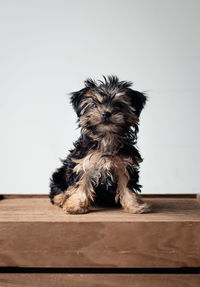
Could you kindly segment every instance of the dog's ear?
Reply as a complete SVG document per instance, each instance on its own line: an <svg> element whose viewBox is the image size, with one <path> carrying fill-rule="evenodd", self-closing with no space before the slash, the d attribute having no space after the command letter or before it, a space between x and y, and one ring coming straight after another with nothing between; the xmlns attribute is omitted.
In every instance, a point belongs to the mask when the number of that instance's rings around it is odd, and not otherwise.
<svg viewBox="0 0 200 287"><path fill-rule="evenodd" d="M144 107L147 100L147 97L142 93L135 90L133 90L129 88L127 94L129 97L131 101L131 105L135 110L136 115L139 117L141 112Z"/></svg>
<svg viewBox="0 0 200 287"><path fill-rule="evenodd" d="M78 91L74 92L71 93L71 102L74 109L78 116L80 116L81 110L81 104L80 106L82 99L83 101L84 94L89 90L87 86L86 88L84 88Z"/></svg>

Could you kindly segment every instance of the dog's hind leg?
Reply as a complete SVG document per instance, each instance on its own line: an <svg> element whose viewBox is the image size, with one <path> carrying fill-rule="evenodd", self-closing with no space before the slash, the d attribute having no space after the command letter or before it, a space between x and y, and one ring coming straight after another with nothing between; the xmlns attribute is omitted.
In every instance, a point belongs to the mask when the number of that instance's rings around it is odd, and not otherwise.
<svg viewBox="0 0 200 287"><path fill-rule="evenodd" d="M65 169L66 168L62 167L57 170L57 171L53 173L50 185L50 192L49 196L51 203L56 205L57 206L62 207L63 204L66 198L64 192L67 188L68 187L67 183L65 179Z"/></svg>
<svg viewBox="0 0 200 287"><path fill-rule="evenodd" d="M59 187L55 186L51 186L51 191L49 195L51 203L57 206L62 207L64 202L65 202L66 198L65 194L64 193Z"/></svg>

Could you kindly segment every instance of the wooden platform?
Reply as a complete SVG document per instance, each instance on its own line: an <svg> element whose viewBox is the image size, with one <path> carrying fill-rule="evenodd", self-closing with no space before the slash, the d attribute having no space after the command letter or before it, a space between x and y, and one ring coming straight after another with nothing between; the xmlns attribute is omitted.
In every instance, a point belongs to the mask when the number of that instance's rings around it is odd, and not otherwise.
<svg viewBox="0 0 200 287"><path fill-rule="evenodd" d="M6 196L0 203L0 269L7 267L68 268L182 268L195 268L199 271L200 263L200 203L196 196L172 196L148 197L144 199L152 204L152 213L139 215L129 214L120 209L112 208L93 208L90 213L82 215L65 215L62 210L50 204L47 196ZM82 286L85 280L89 283L85 286L120 286L120 280L126 282L126 286L169 286L169 282L175 282L173 286L200 286L200 274L195 274L167 274L163 275L125 274L106 274L106 280L104 275L84 274L61 274L51 278L58 278L59 284L52 281L48 286L63 286L67 281L74 282L71 286ZM26 286L19 282L28 282L30 276L35 277L34 281L47 280L47 275L35 274L20 274L16 276L4 273L0 275L0 286ZM31 283L30 287L43 285ZM159 285L161 281L162 276L163 285Z"/></svg>
<svg viewBox="0 0 200 287"><path fill-rule="evenodd" d="M91 287L146 287L200 287L200 275L193 274L191 275L180 274L176 275L167 274L40 274L20 274L16 273L14 274L0 274L0 287L84 287L82 286Z"/></svg>

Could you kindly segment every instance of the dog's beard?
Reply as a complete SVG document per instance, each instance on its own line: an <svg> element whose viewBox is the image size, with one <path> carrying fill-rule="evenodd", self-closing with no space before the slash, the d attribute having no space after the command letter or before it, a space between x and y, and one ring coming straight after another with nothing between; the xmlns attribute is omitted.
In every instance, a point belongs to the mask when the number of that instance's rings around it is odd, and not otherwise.
<svg viewBox="0 0 200 287"><path fill-rule="evenodd" d="M117 125L111 121L105 121L104 123L104 121L99 124L95 126L95 132L101 134L101 136L103 136L107 134L108 133L120 134L121 128L119 125Z"/></svg>
<svg viewBox="0 0 200 287"><path fill-rule="evenodd" d="M87 135L94 140L98 142L98 149L103 153L112 155L118 152L119 150L122 146L122 141L127 135L129 129L122 113L117 113L119 114L114 114L109 118L111 119L104 120L100 118L96 117L89 117L89 114L85 115L80 118L80 124L82 128L82 132Z"/></svg>
<svg viewBox="0 0 200 287"><path fill-rule="evenodd" d="M80 125L82 128L84 133L92 134L101 137L105 136L108 132L109 133L119 134L120 137L120 135L125 128L126 126L125 122L123 122L124 123L120 125L119 123L114 122L115 118L112 118L108 120L98 120L92 121L88 118L86 119L81 119L80 121ZM120 121L122 122L122 120Z"/></svg>

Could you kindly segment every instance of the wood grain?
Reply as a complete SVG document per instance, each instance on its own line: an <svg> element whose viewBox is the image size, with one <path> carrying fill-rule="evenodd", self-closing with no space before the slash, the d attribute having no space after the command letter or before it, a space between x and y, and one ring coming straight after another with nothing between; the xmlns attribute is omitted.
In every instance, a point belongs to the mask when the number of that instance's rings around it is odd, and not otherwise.
<svg viewBox="0 0 200 287"><path fill-rule="evenodd" d="M181 222L189 222L191 221L200 222L200 202L195 198L172 198L174 197L166 198L153 198L144 200L148 202L152 205L152 212L147 214L133 214L125 213L122 209L112 208L93 208L91 213L79 215L67 215L63 213L62 209L59 208L50 204L49 199L45 197L43 198L34 197L26 198L22 197L10 198L9 197L0 201L0 222L137 222L148 222L161 221L172 222L176 221Z"/></svg>
<svg viewBox="0 0 200 287"><path fill-rule="evenodd" d="M186 275L166 274L0 274L0 287L47 287L80 287L84 286L91 287L119 287L123 286L130 287L150 287L148 286L157 287L200 287L200 275L191 274Z"/></svg>
<svg viewBox="0 0 200 287"><path fill-rule="evenodd" d="M64 215L61 209L50 205L46 198L34 198L26 199L18 198L6 199L0 202L0 266L43 267L148 267L156 268L161 267L200 267L200 206L198 201L194 198L149 199L154 208L154 213L138 215L134 215L128 214L119 209L105 209L101 208L95 209L91 213L84 215Z"/></svg>

